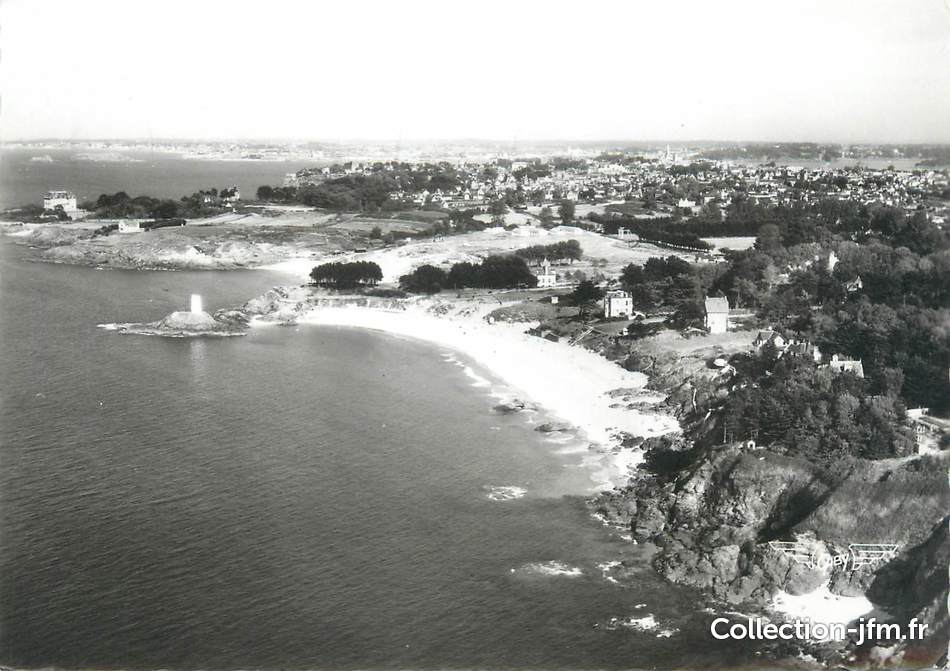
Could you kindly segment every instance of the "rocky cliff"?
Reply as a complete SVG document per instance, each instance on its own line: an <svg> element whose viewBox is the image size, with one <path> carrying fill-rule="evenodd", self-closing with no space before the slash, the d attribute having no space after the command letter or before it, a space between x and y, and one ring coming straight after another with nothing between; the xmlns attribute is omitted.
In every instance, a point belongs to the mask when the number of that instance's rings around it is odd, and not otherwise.
<svg viewBox="0 0 950 671"><path fill-rule="evenodd" d="M929 625L930 637L922 642L906 642L887 647L870 642L861 650L848 650L853 659L932 662L945 650L950 629L947 619L947 568L950 552L945 514L950 510L950 492L947 485L948 455L875 461L854 460L829 470L796 457L738 444L724 445L708 410L728 388L728 380L699 357L629 354L624 363L628 368L651 374L650 387L667 392L666 407L680 418L685 433L644 440L645 463L626 487L602 494L591 501L596 512L610 522L628 528L636 542L654 548L652 567L670 581L700 588L722 603L767 611L778 594L804 595L826 586L834 595L867 597L881 612L878 617L905 625L913 616ZM880 543L897 545L896 558L859 567L827 561L808 564L802 556L833 558L849 555L852 543ZM796 544L798 556L782 543Z"/></svg>

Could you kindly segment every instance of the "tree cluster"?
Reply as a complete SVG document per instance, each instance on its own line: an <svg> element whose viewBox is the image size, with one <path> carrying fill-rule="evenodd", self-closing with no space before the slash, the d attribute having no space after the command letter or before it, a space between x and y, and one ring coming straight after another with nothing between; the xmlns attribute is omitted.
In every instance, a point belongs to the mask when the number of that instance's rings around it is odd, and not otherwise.
<svg viewBox="0 0 950 671"><path fill-rule="evenodd" d="M310 274L312 280L316 285L337 289L350 289L366 285L372 286L382 280L383 276L380 268L375 262L357 261L355 262L333 262L320 265L313 268Z"/></svg>
<svg viewBox="0 0 950 671"><path fill-rule="evenodd" d="M125 192L118 192L114 194L101 194L97 200L83 203L81 207L91 213L91 218L109 218L156 219L195 218L219 213L221 209L216 203L205 203L202 195L217 191L213 189L209 191L200 191L176 201L171 199L162 199L146 196L131 197Z"/></svg>
<svg viewBox="0 0 950 671"><path fill-rule="evenodd" d="M537 286L537 279L530 271L523 258L512 255L508 256L494 255L486 258L480 263L463 262L454 264L448 272L431 265L424 265L417 268L411 273L400 277L400 285L404 290L417 293L435 293L444 288L460 289L465 288L476 288L499 289Z"/></svg>
<svg viewBox="0 0 950 671"><path fill-rule="evenodd" d="M448 274L442 269L429 264L425 264L414 269L411 273L401 276L399 281L400 286L403 290L411 293L432 294L438 293L447 286Z"/></svg>
<svg viewBox="0 0 950 671"><path fill-rule="evenodd" d="M753 439L762 444L778 447L820 463L830 463L846 457L859 457L875 459L911 454L915 446L912 431L904 426L905 408L896 393L872 394L868 382L850 373L840 373L827 368L819 368L810 358L787 355L776 360L774 349L764 348L762 353L734 362L740 373L740 384L724 401L722 420L724 437L728 441Z"/></svg>
<svg viewBox="0 0 950 671"><path fill-rule="evenodd" d="M590 213L587 217L592 221L602 225L604 233L610 235L616 235L620 228L624 228L642 238L651 241L699 250L708 250L711 246L694 233L689 231L687 226L673 217L660 217L649 219L637 219L632 217Z"/></svg>
<svg viewBox="0 0 950 671"><path fill-rule="evenodd" d="M623 288L630 293L635 307L643 311L649 311L663 307L677 309L684 302L694 303L701 301L702 296L701 281L697 270L687 262L675 256L669 256L665 258L652 257L642 266L630 264L623 269L620 279ZM684 315L684 320L693 319Z"/></svg>
<svg viewBox="0 0 950 671"><path fill-rule="evenodd" d="M534 245L516 250L513 253L529 262L540 265L543 260L554 262L566 261L573 262L582 258L583 252L580 243L576 240L572 239L547 245Z"/></svg>

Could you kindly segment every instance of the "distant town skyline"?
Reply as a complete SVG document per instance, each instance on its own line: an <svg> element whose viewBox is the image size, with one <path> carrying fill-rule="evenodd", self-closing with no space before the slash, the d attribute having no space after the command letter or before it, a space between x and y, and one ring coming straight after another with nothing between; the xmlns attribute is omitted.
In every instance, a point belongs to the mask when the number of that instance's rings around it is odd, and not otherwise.
<svg viewBox="0 0 950 671"><path fill-rule="evenodd" d="M426 0L359 5L290 2L154 2L7 0L0 8L3 31L1 139L184 141L443 142L673 142L950 143L950 1L914 0L903 3L843 0L766 3L738 0L713 3L684 0L669 2L504 3L493 0L464 8Z"/></svg>

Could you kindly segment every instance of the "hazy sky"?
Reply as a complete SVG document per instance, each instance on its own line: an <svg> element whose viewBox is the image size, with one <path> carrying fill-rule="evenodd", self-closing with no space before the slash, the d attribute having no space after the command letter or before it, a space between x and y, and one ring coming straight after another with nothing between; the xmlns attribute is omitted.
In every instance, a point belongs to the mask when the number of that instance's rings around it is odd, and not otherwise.
<svg viewBox="0 0 950 671"><path fill-rule="evenodd" d="M351 1L227 0L5 0L0 8L1 138L206 138L411 139L478 138L505 140L560 139L688 140L693 139L950 142L950 0L658 0L488 1L412 0Z"/></svg>

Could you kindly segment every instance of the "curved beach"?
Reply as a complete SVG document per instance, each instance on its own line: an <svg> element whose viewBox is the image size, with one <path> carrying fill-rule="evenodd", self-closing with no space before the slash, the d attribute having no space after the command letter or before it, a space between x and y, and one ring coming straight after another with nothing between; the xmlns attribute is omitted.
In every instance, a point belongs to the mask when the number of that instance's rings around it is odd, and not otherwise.
<svg viewBox="0 0 950 671"><path fill-rule="evenodd" d="M600 486L610 487L626 483L631 468L641 460L640 450L619 448L622 438L629 436L649 437L679 429L676 420L664 413L648 414L624 407L608 394L615 389L639 390L648 381L645 375L629 371L588 350L531 336L525 333L527 323L490 323L485 316L499 305L439 303L440 311L433 310L435 302L424 300L406 303L403 310L349 305L309 307L296 314L296 323L364 328L427 341L458 352L485 368L516 391L520 397L539 406L552 418L569 425L591 444L593 452L604 457ZM261 325L267 322L257 319L252 324Z"/></svg>

